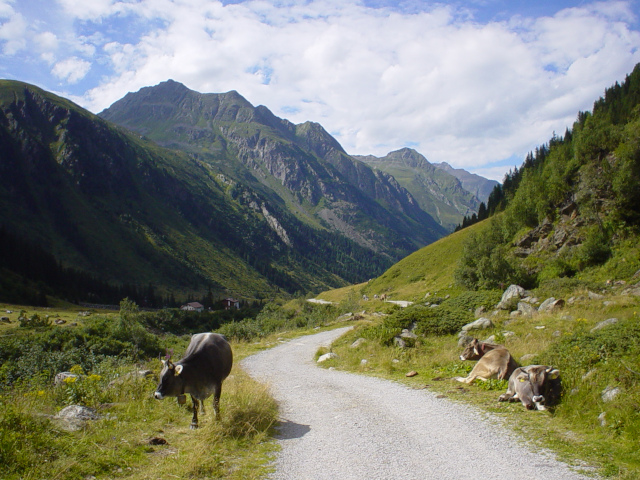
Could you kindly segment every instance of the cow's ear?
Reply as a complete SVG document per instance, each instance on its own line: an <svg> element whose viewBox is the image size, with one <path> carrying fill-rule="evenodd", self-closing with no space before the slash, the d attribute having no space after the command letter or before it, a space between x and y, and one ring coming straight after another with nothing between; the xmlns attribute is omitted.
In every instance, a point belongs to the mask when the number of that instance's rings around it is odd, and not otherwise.
<svg viewBox="0 0 640 480"><path fill-rule="evenodd" d="M528 380L528 376L524 374L521 374L517 376L517 380L522 383L526 382Z"/></svg>
<svg viewBox="0 0 640 480"><path fill-rule="evenodd" d="M175 376L180 375L183 370L183 365L176 365L175 368Z"/></svg>
<svg viewBox="0 0 640 480"><path fill-rule="evenodd" d="M547 369L548 377L553 380L557 379L560 375L560 373L558 369L549 369L548 371Z"/></svg>

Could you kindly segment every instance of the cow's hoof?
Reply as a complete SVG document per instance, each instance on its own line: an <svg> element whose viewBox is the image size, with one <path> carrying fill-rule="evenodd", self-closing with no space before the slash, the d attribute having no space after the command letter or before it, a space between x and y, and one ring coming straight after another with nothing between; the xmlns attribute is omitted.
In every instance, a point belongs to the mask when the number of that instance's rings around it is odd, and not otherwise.
<svg viewBox="0 0 640 480"><path fill-rule="evenodd" d="M197 424L192 423L190 426L190 430L191 429L193 430L198 428L198 424L196 423Z"/></svg>
<svg viewBox="0 0 640 480"><path fill-rule="evenodd" d="M508 400L508 397L505 395L501 395L498 399L499 402L504 402Z"/></svg>

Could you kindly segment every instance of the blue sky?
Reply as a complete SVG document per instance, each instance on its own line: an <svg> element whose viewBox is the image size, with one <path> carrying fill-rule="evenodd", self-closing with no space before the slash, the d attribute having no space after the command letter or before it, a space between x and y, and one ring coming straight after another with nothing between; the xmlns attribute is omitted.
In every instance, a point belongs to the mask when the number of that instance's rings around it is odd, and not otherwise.
<svg viewBox="0 0 640 480"><path fill-rule="evenodd" d="M141 0L0 0L0 77L29 82L66 97L97 113L128 93L172 78L199 92L223 92L235 89L255 105L263 104L280 116L297 123L316 120L332 133L349 153L382 155L409 145L434 162L445 162L500 181L508 169L521 165L526 153L572 125L579 110L589 110L605 88L623 79L640 60L639 1L572 1L488 0L436 2L416 0L283 0L277 1Z"/></svg>

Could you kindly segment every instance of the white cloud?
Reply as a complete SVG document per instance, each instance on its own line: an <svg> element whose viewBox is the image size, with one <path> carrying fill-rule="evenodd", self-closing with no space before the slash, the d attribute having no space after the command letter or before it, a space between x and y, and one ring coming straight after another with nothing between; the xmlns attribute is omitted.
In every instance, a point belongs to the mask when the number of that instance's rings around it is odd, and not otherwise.
<svg viewBox="0 0 640 480"><path fill-rule="evenodd" d="M0 25L0 44L2 44L2 50L5 55L13 55L26 48L27 42L26 36L27 32L27 23L22 15L13 11L8 3L0 4L0 18L8 19Z"/></svg>
<svg viewBox="0 0 640 480"><path fill-rule="evenodd" d="M76 57L71 57L57 63L53 66L52 73L54 76L71 84L76 83L85 77L91 67L91 63Z"/></svg>
<svg viewBox="0 0 640 480"><path fill-rule="evenodd" d="M78 17L107 23L111 14L122 20L124 14L155 26L137 41L112 39L95 53L110 61L111 74L103 83L85 94L84 103L95 111L105 108L128 92L172 78L204 93L237 90L255 104L264 104L277 114L296 122L311 120L320 122L352 153L381 155L410 143L433 162L445 161L456 167L476 169L516 155L522 155L572 124L579 109L590 109L593 102L613 82L622 79L640 59L640 35L629 26L633 19L627 2L602 2L559 11L554 17L531 18L513 17L506 22L481 24L468 17L468 12L440 5L411 14L385 9L371 9L358 2L322 0L284 2L279 6L259 0L223 6L220 2L203 0L142 0L134 3L100 0L84 11L80 0L61 0L66 9Z"/></svg>

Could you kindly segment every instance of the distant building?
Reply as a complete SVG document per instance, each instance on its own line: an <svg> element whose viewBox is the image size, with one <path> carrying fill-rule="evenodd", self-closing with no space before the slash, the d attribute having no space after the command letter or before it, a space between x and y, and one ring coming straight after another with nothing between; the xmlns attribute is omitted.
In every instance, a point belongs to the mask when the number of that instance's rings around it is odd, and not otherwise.
<svg viewBox="0 0 640 480"><path fill-rule="evenodd" d="M201 312L204 310L204 306L198 302L191 302L179 307L182 309L180 310L193 311Z"/></svg>
<svg viewBox="0 0 640 480"><path fill-rule="evenodd" d="M223 307L226 311L232 308L238 309L240 308L240 304L238 300L229 297L222 300Z"/></svg>

